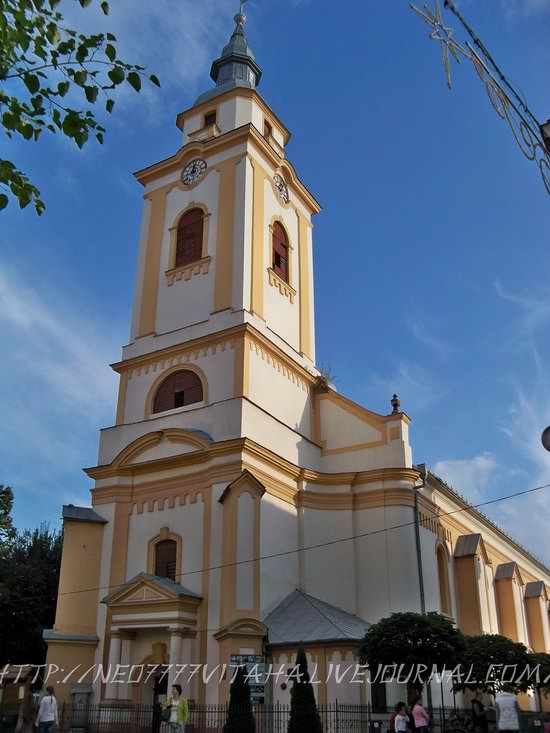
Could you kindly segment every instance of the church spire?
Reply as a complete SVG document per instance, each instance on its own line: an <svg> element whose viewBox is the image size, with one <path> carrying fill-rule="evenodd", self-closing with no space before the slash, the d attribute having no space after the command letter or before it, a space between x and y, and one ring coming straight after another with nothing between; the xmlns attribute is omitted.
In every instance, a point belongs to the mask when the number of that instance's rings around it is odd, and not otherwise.
<svg viewBox="0 0 550 733"><path fill-rule="evenodd" d="M254 88L259 84L262 73L261 69L255 60L255 55L250 47L244 31L244 24L247 16L243 13L243 5L246 0L241 0L239 12L234 16L236 26L228 43L223 49L220 57L213 61L210 73L211 77L216 84L215 88L205 93L198 98L195 104L203 102L228 90L237 87Z"/></svg>

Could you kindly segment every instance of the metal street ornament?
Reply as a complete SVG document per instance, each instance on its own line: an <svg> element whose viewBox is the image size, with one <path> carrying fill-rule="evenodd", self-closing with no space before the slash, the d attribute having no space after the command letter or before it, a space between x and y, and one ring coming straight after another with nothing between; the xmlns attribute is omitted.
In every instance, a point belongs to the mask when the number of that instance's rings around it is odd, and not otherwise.
<svg viewBox="0 0 550 733"><path fill-rule="evenodd" d="M535 162L539 169L546 191L550 196L550 145L545 138L547 128L550 124L541 125L502 73L481 41L459 12L452 0L444 0L445 7L452 11L473 40L473 44L467 41L465 49L452 38L453 29L444 24L441 13L440 0L435 0L435 10L423 4L424 12L411 3L410 7L433 29L429 37L441 43L448 88L451 88L450 64L449 53L460 63L460 54L471 61L477 74L483 83L490 101L500 118L507 121L519 147L526 158ZM548 139L550 142L550 130L548 130Z"/></svg>
<svg viewBox="0 0 550 733"><path fill-rule="evenodd" d="M420 9L411 3L410 7L432 28L431 39L439 41L441 46L444 67L446 74L448 89L452 88L449 52L459 64L460 62L460 53L467 58L471 58L469 54L452 36L454 31L452 27L444 25L441 12L440 0L435 0L435 12L425 4L423 6L424 10Z"/></svg>

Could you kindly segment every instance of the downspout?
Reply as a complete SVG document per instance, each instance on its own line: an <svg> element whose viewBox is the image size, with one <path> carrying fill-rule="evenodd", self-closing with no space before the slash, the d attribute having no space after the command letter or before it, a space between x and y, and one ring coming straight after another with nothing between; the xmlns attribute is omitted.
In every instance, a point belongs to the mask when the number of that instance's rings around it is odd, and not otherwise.
<svg viewBox="0 0 550 733"><path fill-rule="evenodd" d="M419 472L422 483L418 486L414 487L415 491L414 498L414 516L415 530L416 548L418 572L420 599L421 614L425 616L426 612L425 595L421 548L420 533L419 495L419 491L426 487L426 483L429 472L427 465L424 463L415 466ZM432 713L432 704L431 683L426 683L426 689L428 704L428 708Z"/></svg>
<svg viewBox="0 0 550 733"><path fill-rule="evenodd" d="M420 490L426 487L426 482L429 471L427 464L423 463L416 466L417 470L419 471L422 482L419 486L415 486L414 503L414 516L415 532L417 560L419 583L421 615L426 615L424 580L423 575L422 558L420 536L419 494Z"/></svg>

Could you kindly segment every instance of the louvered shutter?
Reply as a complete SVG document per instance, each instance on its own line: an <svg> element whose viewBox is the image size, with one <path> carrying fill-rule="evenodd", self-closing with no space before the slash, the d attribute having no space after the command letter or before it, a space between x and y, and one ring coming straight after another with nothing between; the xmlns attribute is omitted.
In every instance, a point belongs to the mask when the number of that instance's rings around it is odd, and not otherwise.
<svg viewBox="0 0 550 733"><path fill-rule="evenodd" d="M155 545L155 569L154 574L161 577L165 577L175 581L176 569L176 565L177 543L173 540L163 540Z"/></svg>
<svg viewBox="0 0 550 733"><path fill-rule="evenodd" d="M279 222L275 222L273 226L272 245L272 269L284 280L288 283L288 239L285 230Z"/></svg>
<svg viewBox="0 0 550 733"><path fill-rule="evenodd" d="M153 413L157 413L202 401L203 399L203 393L202 382L195 372L187 370L181 370L170 375L162 382L157 391L153 403Z"/></svg>
<svg viewBox="0 0 550 733"><path fill-rule="evenodd" d="M202 258L203 220L203 210L196 208L187 212L180 220L177 230L176 252L175 267L181 267L192 263Z"/></svg>

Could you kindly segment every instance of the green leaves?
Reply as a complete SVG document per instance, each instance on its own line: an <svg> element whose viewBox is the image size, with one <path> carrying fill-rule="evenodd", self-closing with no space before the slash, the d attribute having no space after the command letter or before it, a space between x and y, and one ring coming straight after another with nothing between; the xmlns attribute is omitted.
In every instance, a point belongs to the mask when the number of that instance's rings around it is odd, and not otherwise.
<svg viewBox="0 0 550 733"><path fill-rule="evenodd" d="M125 73L124 69L120 66L114 66L107 74L109 78L112 82L114 86L118 85L124 81L125 77Z"/></svg>
<svg viewBox="0 0 550 733"><path fill-rule="evenodd" d="M111 33L84 34L67 27L62 15L58 10L61 5L60 0L0 0L0 131L8 138L18 135L25 140L38 140L44 130L63 133L81 147L93 136L101 145L105 130L98 122L92 109L98 102L101 95L105 95L105 111L111 114L115 105L109 93L126 81L136 92L140 92L145 80L158 87L160 83L156 74L146 75L144 67L136 64L129 64L117 57L116 36ZM37 212L45 210L39 192L12 163L12 169L3 168L0 183L5 189L0 195L0 210L4 209L13 196L22 208L32 202ZM87 8L97 1L106 16L109 11L109 3L104 0L77 0L81 8Z"/></svg>

